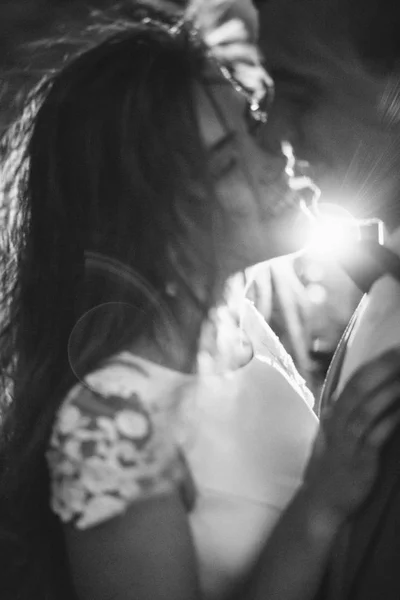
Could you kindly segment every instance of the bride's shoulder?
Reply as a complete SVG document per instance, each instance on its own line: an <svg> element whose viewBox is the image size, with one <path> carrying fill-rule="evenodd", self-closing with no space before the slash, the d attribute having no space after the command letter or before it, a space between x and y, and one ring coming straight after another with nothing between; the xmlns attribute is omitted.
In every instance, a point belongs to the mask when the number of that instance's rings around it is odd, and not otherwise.
<svg viewBox="0 0 400 600"><path fill-rule="evenodd" d="M152 389L150 384L158 379L151 376L151 367L128 353L122 353L85 377L70 390L59 408L53 426L46 455L51 481L51 507L63 522L71 522L81 529L92 526L124 512L133 501L174 489L185 476L177 441L171 428L167 390Z"/></svg>

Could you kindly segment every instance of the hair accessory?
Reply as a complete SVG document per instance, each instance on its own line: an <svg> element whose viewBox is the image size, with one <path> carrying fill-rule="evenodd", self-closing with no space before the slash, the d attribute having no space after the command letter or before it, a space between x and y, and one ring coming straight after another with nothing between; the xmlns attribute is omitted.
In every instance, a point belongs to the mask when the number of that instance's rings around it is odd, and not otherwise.
<svg viewBox="0 0 400 600"><path fill-rule="evenodd" d="M256 120L264 122L268 119L266 107L273 101L274 87L273 81L263 66L261 56L256 43L258 36L258 13L253 4L252 0L190 0L186 13L186 17L200 33L208 50L208 55L219 68L220 72L232 85L236 91L245 97L249 105L251 116Z"/></svg>
<svg viewBox="0 0 400 600"><path fill-rule="evenodd" d="M184 33L194 44L205 49L208 57L216 66L224 78L233 86L236 91L245 97L248 103L251 115L256 121L267 122L267 108L273 100L274 90L273 81L263 66L261 56L256 44L258 33L258 14L251 0L190 0L186 10L175 21L167 22L159 18L146 17L141 20L142 25L159 28L175 38Z"/></svg>

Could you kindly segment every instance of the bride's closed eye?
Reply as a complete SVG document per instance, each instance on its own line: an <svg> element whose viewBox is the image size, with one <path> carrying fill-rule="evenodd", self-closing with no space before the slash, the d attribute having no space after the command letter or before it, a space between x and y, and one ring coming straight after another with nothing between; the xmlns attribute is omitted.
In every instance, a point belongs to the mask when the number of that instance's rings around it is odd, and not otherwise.
<svg viewBox="0 0 400 600"><path fill-rule="evenodd" d="M236 146L237 136L236 132L230 132L225 136L217 141L215 145L210 149L210 170L213 178L218 179L227 175L236 170L240 162L239 152Z"/></svg>
<svg viewBox="0 0 400 600"><path fill-rule="evenodd" d="M231 151L226 153L222 156L213 159L211 165L211 174L214 179L219 179L235 171L239 164L239 157L235 151Z"/></svg>

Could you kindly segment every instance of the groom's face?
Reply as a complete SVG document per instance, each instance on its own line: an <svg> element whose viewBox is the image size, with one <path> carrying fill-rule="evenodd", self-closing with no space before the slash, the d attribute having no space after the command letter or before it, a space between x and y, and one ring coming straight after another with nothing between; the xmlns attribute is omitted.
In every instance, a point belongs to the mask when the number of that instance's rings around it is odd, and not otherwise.
<svg viewBox="0 0 400 600"><path fill-rule="evenodd" d="M292 142L299 156L311 162L317 182L322 189L324 201L342 202L356 217L380 216L390 224L400 225L400 213L398 195L400 187L400 136L396 130L400 125L400 101L394 92L398 83L370 73L363 67L345 36L333 22L323 25L328 17L318 19L316 13L325 3L307 0L300 3L295 0L273 0L261 7L261 43L276 85L276 99L268 121L270 138L287 137ZM399 126L393 126L393 121L398 117Z"/></svg>

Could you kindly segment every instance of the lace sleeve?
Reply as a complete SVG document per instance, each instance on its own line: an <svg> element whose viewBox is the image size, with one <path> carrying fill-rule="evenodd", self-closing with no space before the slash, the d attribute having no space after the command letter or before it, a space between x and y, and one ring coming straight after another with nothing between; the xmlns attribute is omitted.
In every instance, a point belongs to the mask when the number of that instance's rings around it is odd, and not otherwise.
<svg viewBox="0 0 400 600"><path fill-rule="evenodd" d="M80 529L88 528L124 512L129 505L136 500L170 490L183 478L181 463L177 449L159 422L159 416L151 414L138 393L132 393L127 397L99 395L81 385L71 393L60 409L52 433L47 454L51 483L51 507L63 522L70 522Z"/></svg>

